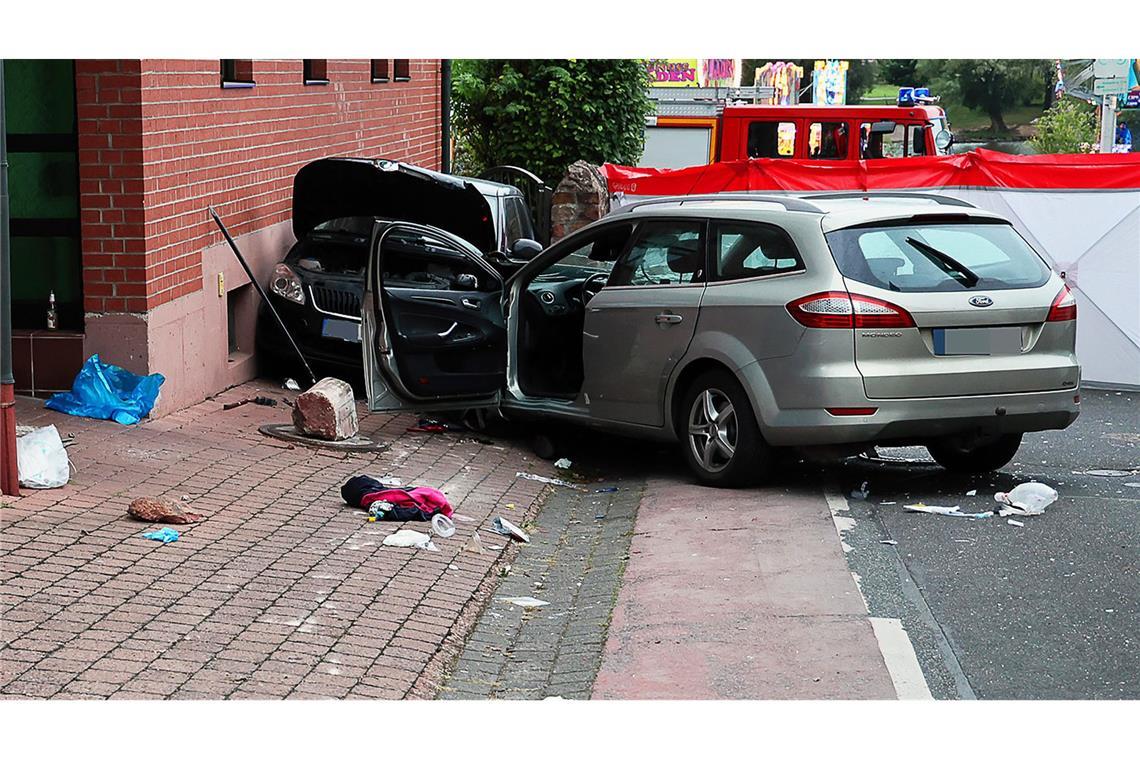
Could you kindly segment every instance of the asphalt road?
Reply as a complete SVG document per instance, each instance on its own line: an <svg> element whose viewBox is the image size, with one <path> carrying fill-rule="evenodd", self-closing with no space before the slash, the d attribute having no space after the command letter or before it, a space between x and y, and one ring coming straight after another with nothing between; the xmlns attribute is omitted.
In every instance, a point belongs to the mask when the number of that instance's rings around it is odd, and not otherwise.
<svg viewBox="0 0 1140 760"><path fill-rule="evenodd" d="M785 466L770 486L820 495L820 485L847 496L866 480L871 495L865 500L848 499L855 526L844 534L849 566L858 579L872 616L901 619L935 698L1047 699L1140 698L1140 487L1127 485L1140 482L1140 394L1084 390L1081 416L1068 430L1028 435L1013 463L991 476L952 476L929 461L924 448L882 450L884 456L912 458L915 462L885 463L856 459L837 464ZM564 450L582 468L607 475L625 472L689 481L684 464L676 449L588 434ZM993 494L1033 479L1057 488L1061 498L1042 515L1020 519L1024 527L1010 526L1004 518L976 520L904 512L902 504L960 505L965 513L993 509ZM1081 474L1093 469L1129 471L1122 478Z"/></svg>

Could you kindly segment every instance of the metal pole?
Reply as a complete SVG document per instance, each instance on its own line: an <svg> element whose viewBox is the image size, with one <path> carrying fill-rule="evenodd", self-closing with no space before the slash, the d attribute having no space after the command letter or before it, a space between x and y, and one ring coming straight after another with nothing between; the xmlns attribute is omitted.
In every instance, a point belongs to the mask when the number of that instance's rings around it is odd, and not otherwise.
<svg viewBox="0 0 1140 760"><path fill-rule="evenodd" d="M12 367L12 358L9 215L8 164L6 138L6 106L4 86L4 64L0 58L0 493L19 496L18 464L16 456L14 393L14 379Z"/></svg>
<svg viewBox="0 0 1140 760"><path fill-rule="evenodd" d="M1116 120L1116 112L1114 107L1116 99L1116 95L1104 95L1102 103L1101 114L1100 153L1112 153L1115 142Z"/></svg>
<svg viewBox="0 0 1140 760"><path fill-rule="evenodd" d="M447 174L451 173L451 101L452 63L450 59L441 59L441 172Z"/></svg>
<svg viewBox="0 0 1140 760"><path fill-rule="evenodd" d="M317 384L317 379L299 346L286 326L273 304L270 300L240 251L236 243L215 210L210 206L208 212L221 230L222 234L264 302L268 307L302 363L313 385Z"/></svg>

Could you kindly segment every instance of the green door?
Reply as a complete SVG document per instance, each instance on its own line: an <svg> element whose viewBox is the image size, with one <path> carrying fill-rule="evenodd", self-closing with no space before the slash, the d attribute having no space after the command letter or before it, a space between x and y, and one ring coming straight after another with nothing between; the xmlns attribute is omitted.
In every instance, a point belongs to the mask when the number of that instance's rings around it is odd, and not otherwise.
<svg viewBox="0 0 1140 760"><path fill-rule="evenodd" d="M13 326L18 329L45 329L49 294L55 292L60 330L83 330L83 315L78 188L74 61L68 60L4 60L4 74L11 219L12 308Z"/></svg>

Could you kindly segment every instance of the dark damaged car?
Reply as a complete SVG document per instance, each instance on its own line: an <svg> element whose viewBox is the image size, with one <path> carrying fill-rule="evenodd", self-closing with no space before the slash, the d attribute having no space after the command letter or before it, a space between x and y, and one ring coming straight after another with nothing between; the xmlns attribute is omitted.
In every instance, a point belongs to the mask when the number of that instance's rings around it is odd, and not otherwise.
<svg viewBox="0 0 1140 760"><path fill-rule="evenodd" d="M511 185L443 174L401 162L352 158L329 158L308 164L295 175L293 192L293 231L297 242L270 276L266 292L310 364L319 366L319 372L358 381L362 374L361 304L371 236L376 217L428 225L447 231L475 246L494 269L506 277L541 250L523 194ZM264 370L279 377L298 372L298 359L265 304L261 304L255 341ZM429 290L480 289L480 282L450 282L447 272L419 271L406 273L410 284Z"/></svg>

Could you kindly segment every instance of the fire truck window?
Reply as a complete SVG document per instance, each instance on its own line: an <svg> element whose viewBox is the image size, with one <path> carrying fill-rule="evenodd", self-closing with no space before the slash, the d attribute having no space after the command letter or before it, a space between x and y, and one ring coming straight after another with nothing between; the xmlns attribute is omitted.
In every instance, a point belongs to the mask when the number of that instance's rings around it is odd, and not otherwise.
<svg viewBox="0 0 1140 760"><path fill-rule="evenodd" d="M921 156L926 155L926 139L925 141L926 130L926 126L909 126L908 130L910 137L909 141L910 147L909 155L914 156Z"/></svg>
<svg viewBox="0 0 1140 760"><path fill-rule="evenodd" d="M846 159L848 155L848 125L844 122L818 122L810 124L809 141L809 157L815 159Z"/></svg>
<svg viewBox="0 0 1140 760"><path fill-rule="evenodd" d="M747 153L750 158L777 158L790 157L794 156L796 127L793 122L767 122L757 121L749 124L748 135Z"/></svg>
<svg viewBox="0 0 1140 760"><path fill-rule="evenodd" d="M861 155L863 159L869 159L903 157L905 152L906 127L900 124L895 126L894 130L889 133L871 133L871 123L864 122L860 127L860 133Z"/></svg>

